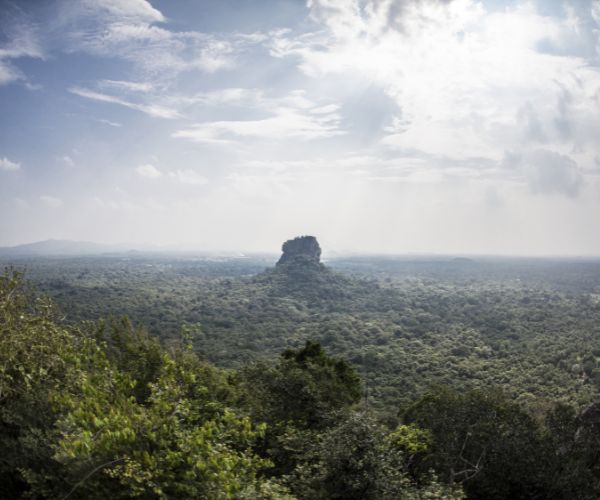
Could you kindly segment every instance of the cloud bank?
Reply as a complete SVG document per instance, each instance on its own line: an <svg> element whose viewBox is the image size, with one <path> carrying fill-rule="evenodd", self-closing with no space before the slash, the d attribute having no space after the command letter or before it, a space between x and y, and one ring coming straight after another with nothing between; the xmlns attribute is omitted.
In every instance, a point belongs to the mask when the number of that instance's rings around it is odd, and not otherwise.
<svg viewBox="0 0 600 500"><path fill-rule="evenodd" d="M591 230L600 207L600 66L600 2L479 1L471 0L311 0L306 3L261 1L248 10L238 2L161 3L142 0L49 0L43 9L30 6L10 15L12 28L0 42L0 101L12 113L3 117L0 170L19 174L4 175L0 192L20 214L0 224L0 233L13 242L46 236L173 243L219 248L273 249L294 233L317 233L326 245L340 249L398 252L577 253L600 254L600 235ZM61 226L35 210L54 205L73 216ZM67 151L73 167L52 170Z"/></svg>

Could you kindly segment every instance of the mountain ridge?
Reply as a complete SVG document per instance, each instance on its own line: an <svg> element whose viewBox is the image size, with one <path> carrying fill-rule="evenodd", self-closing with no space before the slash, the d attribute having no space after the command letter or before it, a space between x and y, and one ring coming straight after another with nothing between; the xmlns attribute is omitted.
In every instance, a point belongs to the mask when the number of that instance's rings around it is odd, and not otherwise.
<svg viewBox="0 0 600 500"><path fill-rule="evenodd" d="M87 255L127 251L132 249L124 245L114 245L64 239L49 239L40 241L12 246L8 246L0 247L0 255L7 256L23 256L62 255Z"/></svg>

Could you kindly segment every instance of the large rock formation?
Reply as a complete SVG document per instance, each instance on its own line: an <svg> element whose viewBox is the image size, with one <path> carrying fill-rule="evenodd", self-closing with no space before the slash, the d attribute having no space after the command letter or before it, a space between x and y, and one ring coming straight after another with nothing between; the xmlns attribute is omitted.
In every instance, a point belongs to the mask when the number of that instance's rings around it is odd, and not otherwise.
<svg viewBox="0 0 600 500"><path fill-rule="evenodd" d="M300 236L285 242L282 247L283 253L277 264L277 266L294 263L303 264L320 264L321 249L315 237L313 236Z"/></svg>
<svg viewBox="0 0 600 500"><path fill-rule="evenodd" d="M262 284L273 297L293 297L300 304L334 303L338 304L349 297L351 302L353 294L362 286L361 282L354 281L330 269L320 262L321 248L314 236L300 236L285 242L282 247L283 252L276 266L254 277L254 282ZM369 292L373 291L371 286Z"/></svg>

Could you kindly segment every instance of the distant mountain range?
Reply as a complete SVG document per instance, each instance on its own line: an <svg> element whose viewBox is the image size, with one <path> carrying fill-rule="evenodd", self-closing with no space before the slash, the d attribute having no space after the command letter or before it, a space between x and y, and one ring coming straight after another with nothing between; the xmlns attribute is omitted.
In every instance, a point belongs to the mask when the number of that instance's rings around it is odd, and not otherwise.
<svg viewBox="0 0 600 500"><path fill-rule="evenodd" d="M130 250L127 246L121 245L112 245L79 241L50 239L48 240L8 247L0 247L0 256L23 256L60 255L85 255L122 252Z"/></svg>
<svg viewBox="0 0 600 500"><path fill-rule="evenodd" d="M240 258L249 255L256 257L273 259L275 255L259 253L248 254L236 251L214 251L187 249L182 249L175 246L142 245L138 246L131 244L106 244L83 241L50 239L42 241L7 247L0 247L0 257L55 256L81 256L115 254L121 255L125 254L146 256L151 255L164 255L188 257L190 256L204 258Z"/></svg>

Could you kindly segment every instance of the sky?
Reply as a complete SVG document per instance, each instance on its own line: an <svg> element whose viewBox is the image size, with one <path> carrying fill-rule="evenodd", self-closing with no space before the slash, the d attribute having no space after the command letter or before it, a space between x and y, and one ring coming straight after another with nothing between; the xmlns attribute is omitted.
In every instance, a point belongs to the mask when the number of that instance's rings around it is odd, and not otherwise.
<svg viewBox="0 0 600 500"><path fill-rule="evenodd" d="M204 250L277 251L284 240L304 233L317 236L324 250L376 253L439 253L534 255L600 255L600 0L515 0L174 0L0 0L0 245L7 246L52 238Z"/></svg>

